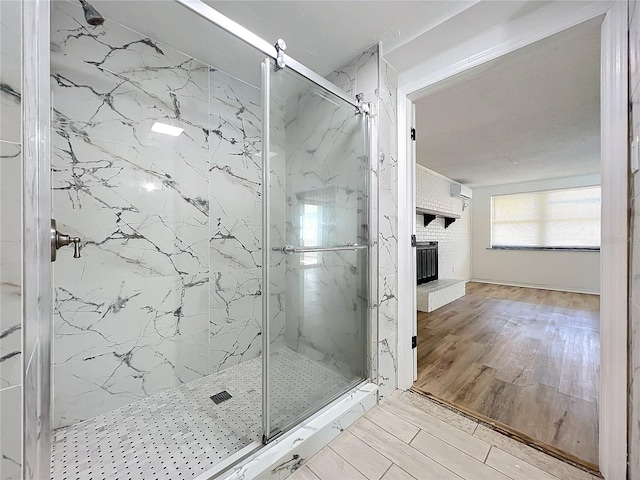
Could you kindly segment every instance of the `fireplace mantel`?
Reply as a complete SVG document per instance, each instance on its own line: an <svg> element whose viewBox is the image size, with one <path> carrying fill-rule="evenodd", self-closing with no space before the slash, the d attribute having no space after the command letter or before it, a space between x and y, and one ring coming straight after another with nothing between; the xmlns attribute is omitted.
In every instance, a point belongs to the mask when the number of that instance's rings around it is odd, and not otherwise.
<svg viewBox="0 0 640 480"><path fill-rule="evenodd" d="M456 214L439 211L418 207L416 209L416 213L423 215L424 223L424 227L428 226L430 222L437 218L444 218L444 225L447 229L455 220L460 218L460 215Z"/></svg>

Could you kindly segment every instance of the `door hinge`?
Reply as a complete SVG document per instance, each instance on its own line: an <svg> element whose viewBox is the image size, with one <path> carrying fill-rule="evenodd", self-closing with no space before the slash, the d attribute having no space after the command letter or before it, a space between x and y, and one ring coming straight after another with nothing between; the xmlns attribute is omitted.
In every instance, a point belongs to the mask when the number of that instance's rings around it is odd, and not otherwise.
<svg viewBox="0 0 640 480"><path fill-rule="evenodd" d="M416 236L414 233L412 236L411 234L411 245L412 247L416 247L417 243Z"/></svg>
<svg viewBox="0 0 640 480"><path fill-rule="evenodd" d="M415 128L411 128L411 140L415 141L416 139L416 130Z"/></svg>
<svg viewBox="0 0 640 480"><path fill-rule="evenodd" d="M416 348L417 346L417 336L413 336L412 339L412 349Z"/></svg>

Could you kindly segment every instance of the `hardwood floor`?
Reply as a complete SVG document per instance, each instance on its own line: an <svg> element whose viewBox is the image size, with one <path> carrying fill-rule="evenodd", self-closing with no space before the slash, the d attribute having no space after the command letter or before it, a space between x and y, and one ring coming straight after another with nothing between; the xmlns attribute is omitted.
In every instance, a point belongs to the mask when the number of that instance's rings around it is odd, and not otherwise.
<svg viewBox="0 0 640 480"><path fill-rule="evenodd" d="M414 385L415 389L482 419L497 422L498 426L528 441L596 470L598 461L598 408L597 404L599 376L599 296L477 283L468 283L466 296L431 313L418 312L418 378Z"/></svg>

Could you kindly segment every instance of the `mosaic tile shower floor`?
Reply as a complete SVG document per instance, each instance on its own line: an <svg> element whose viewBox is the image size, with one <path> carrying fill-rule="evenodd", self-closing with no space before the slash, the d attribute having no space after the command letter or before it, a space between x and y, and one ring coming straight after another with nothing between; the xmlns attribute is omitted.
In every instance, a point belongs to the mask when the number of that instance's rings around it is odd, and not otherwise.
<svg viewBox="0 0 640 480"><path fill-rule="evenodd" d="M112 480L191 479L261 437L261 358L256 358L225 370L107 413L81 423L60 429L55 432L52 444L52 480ZM297 412L313 407L315 400L347 386L351 381L339 374L287 348L282 348L271 355L272 377L272 415L275 423ZM209 397L224 390L228 391L233 397L217 405Z"/></svg>

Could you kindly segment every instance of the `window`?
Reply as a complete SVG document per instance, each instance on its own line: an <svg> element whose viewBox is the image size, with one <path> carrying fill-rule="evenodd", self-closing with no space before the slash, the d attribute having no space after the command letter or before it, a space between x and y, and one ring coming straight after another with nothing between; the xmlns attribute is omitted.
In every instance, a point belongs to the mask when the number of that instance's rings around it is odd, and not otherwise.
<svg viewBox="0 0 640 480"><path fill-rule="evenodd" d="M302 246L320 246L320 228L321 206L307 203L303 205L300 221L302 228ZM320 254L317 252L307 252L302 255L302 264L306 266L316 265L320 263Z"/></svg>
<svg viewBox="0 0 640 480"><path fill-rule="evenodd" d="M578 249L600 249L600 228L601 190L600 186L586 187L492 196L491 231L491 248Z"/></svg>

